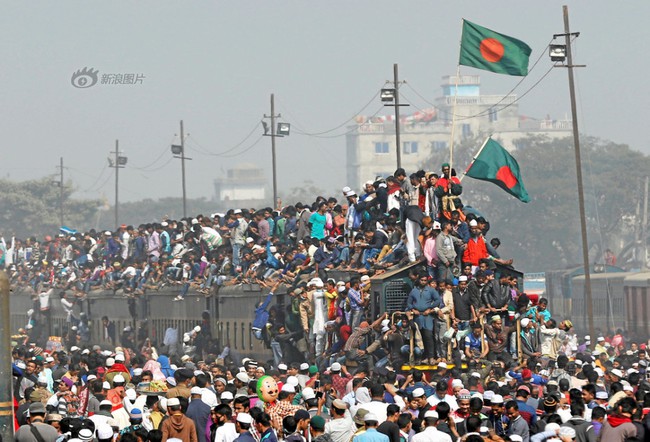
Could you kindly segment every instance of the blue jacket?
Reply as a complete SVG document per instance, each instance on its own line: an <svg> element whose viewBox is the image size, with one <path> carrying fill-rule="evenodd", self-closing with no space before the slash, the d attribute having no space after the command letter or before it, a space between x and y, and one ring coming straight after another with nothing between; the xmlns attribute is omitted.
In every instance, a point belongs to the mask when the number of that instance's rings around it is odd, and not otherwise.
<svg viewBox="0 0 650 442"><path fill-rule="evenodd" d="M424 288L414 287L409 294L407 302L407 310L415 309L422 313L423 312L428 309L440 307L442 302L440 295L436 290L427 285ZM415 321L421 329L433 330L434 323L432 315L421 315L416 316Z"/></svg>
<svg viewBox="0 0 650 442"><path fill-rule="evenodd" d="M546 379L534 373L532 375L531 383L537 385L545 385L548 383L548 379ZM523 379L521 374L513 371L509 371L508 373L510 377L517 380L519 384L520 383L523 383Z"/></svg>
<svg viewBox="0 0 650 442"><path fill-rule="evenodd" d="M457 233L463 241L463 242L467 243L469 241L470 237L470 233L468 225L466 222L460 222L456 229ZM486 243L487 245L487 240Z"/></svg>
<svg viewBox="0 0 650 442"><path fill-rule="evenodd" d="M246 431L242 433L233 441L236 442L256 442L255 438L252 435L249 431Z"/></svg>
<svg viewBox="0 0 650 442"><path fill-rule="evenodd" d="M263 329L266 325L268 321L269 315L267 308L271 301L273 294L271 291L267 296L265 300L260 306L256 308L255 313L255 317L252 324L252 328L257 329Z"/></svg>
<svg viewBox="0 0 650 442"><path fill-rule="evenodd" d="M272 245L270 241L268 241L266 247L267 256L266 260L266 264L270 267L274 269L279 269L281 266L280 262L274 255L271 251L270 249L271 245Z"/></svg>

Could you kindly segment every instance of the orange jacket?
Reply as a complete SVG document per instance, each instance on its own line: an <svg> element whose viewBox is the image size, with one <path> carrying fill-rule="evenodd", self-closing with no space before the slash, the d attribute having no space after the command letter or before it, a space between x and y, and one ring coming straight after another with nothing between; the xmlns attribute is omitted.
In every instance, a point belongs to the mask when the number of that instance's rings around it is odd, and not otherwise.
<svg viewBox="0 0 650 442"><path fill-rule="evenodd" d="M474 238L470 238L467 244L467 246L464 252L462 261L464 262L470 263L474 266L479 266L479 260L485 258L489 256L485 242L483 236L479 236L475 242Z"/></svg>

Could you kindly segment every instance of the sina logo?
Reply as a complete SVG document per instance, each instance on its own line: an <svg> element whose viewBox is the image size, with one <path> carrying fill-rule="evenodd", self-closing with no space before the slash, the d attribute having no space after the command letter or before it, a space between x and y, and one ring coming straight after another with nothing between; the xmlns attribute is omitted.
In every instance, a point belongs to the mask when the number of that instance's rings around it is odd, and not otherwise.
<svg viewBox="0 0 650 442"><path fill-rule="evenodd" d="M77 71L72 74L71 81L72 86L79 88L88 88L94 86L98 81L98 75L99 71L92 68L85 67Z"/></svg>

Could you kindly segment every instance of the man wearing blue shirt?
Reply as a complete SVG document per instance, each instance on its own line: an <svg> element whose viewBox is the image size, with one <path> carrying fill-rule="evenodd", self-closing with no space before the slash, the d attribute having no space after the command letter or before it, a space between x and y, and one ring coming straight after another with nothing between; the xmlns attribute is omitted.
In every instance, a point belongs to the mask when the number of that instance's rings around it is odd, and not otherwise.
<svg viewBox="0 0 650 442"><path fill-rule="evenodd" d="M428 277L425 273L420 274L415 286L409 294L407 302L407 311L411 312L415 317L415 321L421 331L424 347L424 359L430 364L435 363L433 358L434 350L434 339L433 335L434 323L433 315L434 309L441 307L441 298L438 292L433 288L428 285Z"/></svg>

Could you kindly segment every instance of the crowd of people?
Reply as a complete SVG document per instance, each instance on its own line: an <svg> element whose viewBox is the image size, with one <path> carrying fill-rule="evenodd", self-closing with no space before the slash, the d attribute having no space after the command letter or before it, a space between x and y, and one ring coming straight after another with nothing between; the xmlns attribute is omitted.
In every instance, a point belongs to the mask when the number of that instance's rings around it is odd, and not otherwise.
<svg viewBox="0 0 650 442"><path fill-rule="evenodd" d="M398 170L390 177L367 183L359 194L348 187L342 189L343 199L318 197L314 203L258 210L233 209L229 212L131 227L123 224L116 232L64 232L53 238L1 241L1 263L9 270L16 297L29 293L34 301L26 326L18 332L12 354L17 425L16 440L263 442L368 442L483 441L542 442L548 439L578 442L644 440L650 406L646 344L633 342L621 332L589 337L578 338L570 320L553 318L546 299L523 294L508 259L499 256L499 238L486 239L491 226L477 211L462 204L462 185L447 163L442 165L441 174ZM130 300L168 285L179 289L175 301L183 301L190 289L218 298L220 286L254 283L270 290L253 314L252 333L271 350L269 361L256 361L230 350L226 342L212 345L209 316L184 334L170 326L161 343L126 326L119 340L112 320L104 316L101 341L92 341L86 317L75 309L93 289L118 291ZM376 314L371 302L371 276L415 262L409 269L411 291L398 311ZM56 293L69 317L62 348L52 349L48 341L50 297ZM285 306L272 302L280 288L290 296ZM343 281L332 278L335 269L350 276Z"/></svg>
<svg viewBox="0 0 650 442"><path fill-rule="evenodd" d="M136 354L131 349L94 347L48 352L32 345L13 348L13 366L16 426L15 441L94 441L307 442L375 442L482 441L542 442L548 440L595 442L644 441L649 435L650 386L646 345L627 341L619 332L611 337L598 337L594 349L588 339L570 357L560 351L555 359L526 357L516 360L469 358L464 365L451 366L442 361L432 368L403 370L374 365L333 362L324 369L308 362L264 363L245 358L237 362L210 356L204 360L184 354L178 361L154 350Z"/></svg>

